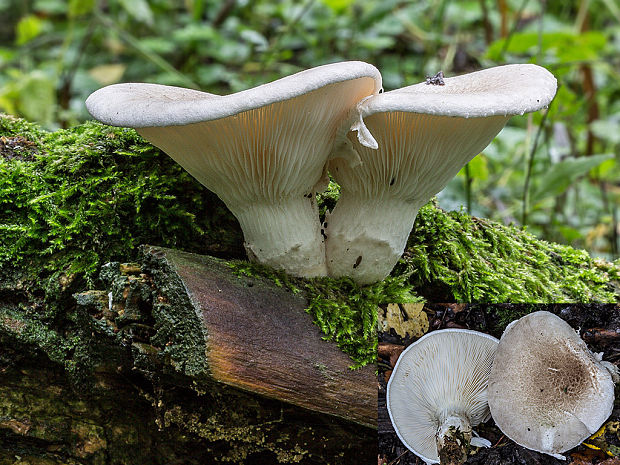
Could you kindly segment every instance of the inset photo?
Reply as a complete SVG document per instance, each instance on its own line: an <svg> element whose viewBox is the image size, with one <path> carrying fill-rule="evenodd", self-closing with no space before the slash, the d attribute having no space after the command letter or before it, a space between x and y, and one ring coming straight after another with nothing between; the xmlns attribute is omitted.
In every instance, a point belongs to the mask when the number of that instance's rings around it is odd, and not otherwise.
<svg viewBox="0 0 620 465"><path fill-rule="evenodd" d="M620 456L620 402L616 401L619 378L620 348L620 307L615 305L422 304L391 304L379 310L378 379L378 464L383 465L529 464L556 465L564 463L612 465Z"/></svg>

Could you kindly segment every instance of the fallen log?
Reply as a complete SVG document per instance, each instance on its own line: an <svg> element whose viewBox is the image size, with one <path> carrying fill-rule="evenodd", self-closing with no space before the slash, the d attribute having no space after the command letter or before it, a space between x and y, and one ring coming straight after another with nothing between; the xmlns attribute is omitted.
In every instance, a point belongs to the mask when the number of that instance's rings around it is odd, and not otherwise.
<svg viewBox="0 0 620 465"><path fill-rule="evenodd" d="M337 416L371 427L376 427L376 394L373 365L356 370L349 369L353 361L334 344L323 340L320 331L306 312L307 303L304 298L261 278L245 278L234 276L224 262L211 257L156 247L145 247L145 260L158 266L164 273L177 275L166 279L177 280L187 294L192 310L201 320L206 352L205 369L214 380L242 389L323 413Z"/></svg>

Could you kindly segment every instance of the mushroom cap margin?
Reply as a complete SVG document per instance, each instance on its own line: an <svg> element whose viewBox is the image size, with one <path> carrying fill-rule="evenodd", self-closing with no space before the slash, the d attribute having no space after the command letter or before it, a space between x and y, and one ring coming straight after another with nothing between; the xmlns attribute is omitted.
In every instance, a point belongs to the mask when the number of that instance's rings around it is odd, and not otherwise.
<svg viewBox="0 0 620 465"><path fill-rule="evenodd" d="M138 128L182 125L214 120L223 118L278 102L288 100L328 85L360 78L370 78L374 80L374 93L378 93L381 88L382 80L380 73L373 65L359 61L348 61L323 65L302 71L262 85L232 94L221 96L191 89L148 83L124 83L107 86L92 93L86 100L86 107L92 116L103 123L115 126Z"/></svg>
<svg viewBox="0 0 620 465"><path fill-rule="evenodd" d="M376 113L399 111L405 112L470 118L477 117L518 115L539 110L549 105L555 95L557 88L557 81L553 74L541 66L530 64L512 64L489 68L474 72L444 79L444 85L434 85L424 82L375 95L360 103L359 108L363 117Z"/></svg>

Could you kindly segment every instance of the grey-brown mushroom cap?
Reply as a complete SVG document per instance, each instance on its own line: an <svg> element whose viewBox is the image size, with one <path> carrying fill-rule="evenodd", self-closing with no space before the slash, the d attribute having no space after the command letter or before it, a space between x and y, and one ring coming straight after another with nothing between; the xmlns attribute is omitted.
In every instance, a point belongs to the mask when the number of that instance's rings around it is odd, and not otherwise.
<svg viewBox="0 0 620 465"><path fill-rule="evenodd" d="M487 401L487 381L498 340L488 334L462 329L445 329L428 333L406 348L397 361L387 386L387 409L396 433L405 446L428 463L439 463L437 450L436 437L439 428L448 417L455 415L465 417L472 427L488 419L489 413Z"/></svg>
<svg viewBox="0 0 620 465"><path fill-rule="evenodd" d="M520 115L539 110L549 105L555 95L557 88L557 81L553 74L541 66L530 64L510 64L486 69L462 75L443 79L444 85L434 85L424 82L383 93L366 99L359 106L363 117L376 113L399 111L444 116L455 116L469 118L478 117Z"/></svg>
<svg viewBox="0 0 620 465"><path fill-rule="evenodd" d="M103 123L115 126L138 128L150 127L174 126L215 120L297 97L330 84L361 78L372 78L375 83L374 94L381 88L381 77L379 71L372 65L358 61L350 61L322 65L243 91L228 95L221 96L195 90L149 83L125 83L111 85L98 90L89 96L86 102L86 107L92 116Z"/></svg>
<svg viewBox="0 0 620 465"><path fill-rule="evenodd" d="M533 450L556 456L576 446L599 429L612 412L614 399L614 385L610 372L591 351L571 327L565 321L553 314L542 311L532 313L509 325L502 336L496 354L489 381L489 405L493 419L504 434L518 444Z"/></svg>

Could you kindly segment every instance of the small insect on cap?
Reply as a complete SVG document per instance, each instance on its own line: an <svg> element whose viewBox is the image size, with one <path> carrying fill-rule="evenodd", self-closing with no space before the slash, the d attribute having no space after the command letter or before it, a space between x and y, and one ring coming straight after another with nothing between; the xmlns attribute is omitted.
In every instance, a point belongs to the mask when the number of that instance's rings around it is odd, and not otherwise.
<svg viewBox="0 0 620 465"><path fill-rule="evenodd" d="M539 311L530 314L510 324L501 337L489 379L489 405L493 419L504 434L518 444L530 449L563 458L560 454L576 446L599 429L612 412L614 401L614 383L609 365L601 360L601 355L592 353L580 337L564 320L549 312Z"/></svg>
<svg viewBox="0 0 620 465"><path fill-rule="evenodd" d="M438 73L431 77L432 76L427 76L426 79L426 84L429 85L445 85L443 71L439 71Z"/></svg>

